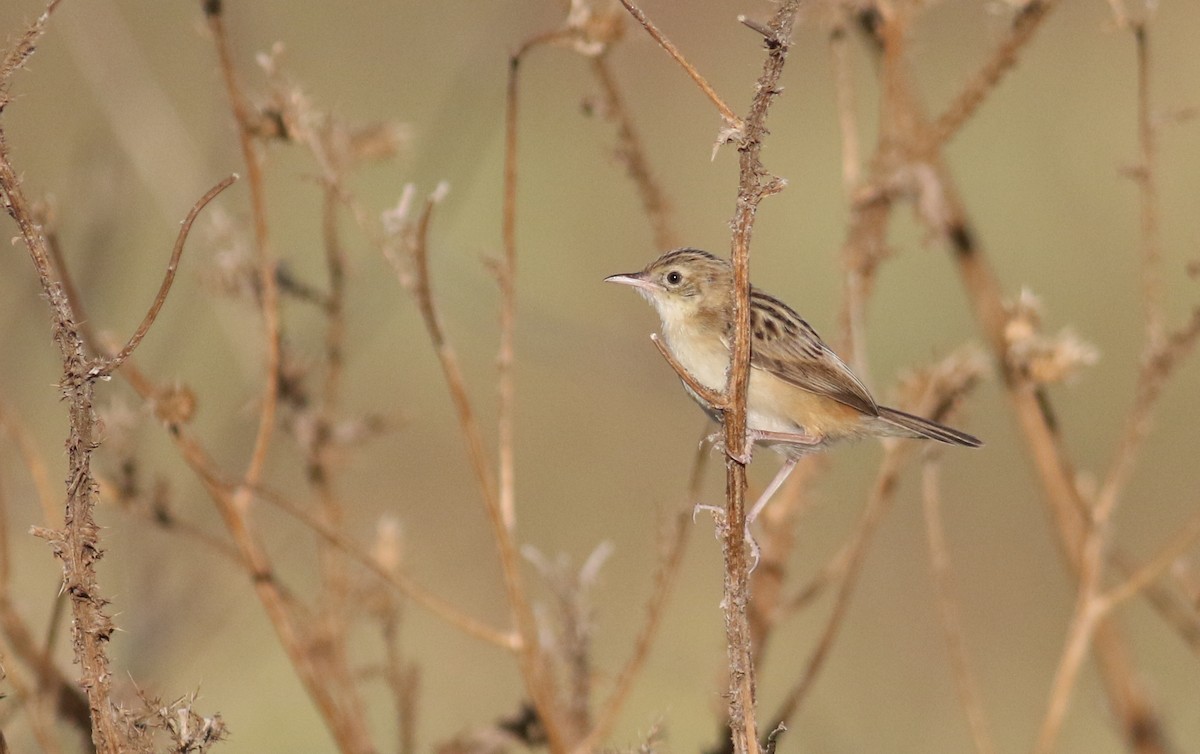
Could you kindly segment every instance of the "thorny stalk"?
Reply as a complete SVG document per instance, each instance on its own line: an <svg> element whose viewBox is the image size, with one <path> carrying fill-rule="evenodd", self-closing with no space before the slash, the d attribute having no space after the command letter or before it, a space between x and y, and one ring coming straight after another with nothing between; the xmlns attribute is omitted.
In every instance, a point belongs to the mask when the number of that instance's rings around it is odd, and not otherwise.
<svg viewBox="0 0 1200 754"><path fill-rule="evenodd" d="M280 642L318 709L329 724L335 740L343 751L354 751L336 705L314 670L293 613L296 606L274 573L268 554L254 532L244 507L235 504L235 492L243 486L223 481L215 463L196 439L191 436L184 425L186 418L159 411L157 405L162 399L170 397L170 391L161 389L135 367L130 357L116 374L126 379L142 399L156 406L156 413L187 464L197 476L217 508L235 545L238 559L249 576ZM89 327L81 327L80 331L87 345L95 351L103 348ZM65 281L71 280L66 267L60 258L55 268ZM73 290L73 286L63 285L64 291ZM72 300L73 307L78 309L78 304ZM426 604L415 597L414 602Z"/></svg>
<svg viewBox="0 0 1200 754"><path fill-rule="evenodd" d="M11 163L4 131L0 128L0 201L17 225L51 310L54 338L64 361L60 388L68 405L70 435L67 442L68 472L63 529L40 528L34 531L47 540L63 565L63 590L70 598L73 616L72 629L75 658L81 669L80 683L86 693L90 713L92 740L98 752L119 752L131 734L117 715L111 696L111 675L105 647L115 627L104 610L108 602L100 593L95 565L103 553L94 516L98 487L91 469L92 454L99 442L95 409L95 382L114 368L141 342L163 302L190 226L190 220L181 229L165 283L145 320L116 361L89 357L75 313L61 283L56 278L45 234L35 221L33 210L25 197L18 176ZM0 108L7 102L9 79L29 58L56 3L51 3L0 64ZM224 185L193 207L191 219Z"/></svg>
<svg viewBox="0 0 1200 754"><path fill-rule="evenodd" d="M785 182L767 173L760 160L769 108L779 91L778 84L788 52L800 0L786 0L775 13L769 25L772 36L763 40L768 53L737 145L739 154L739 183L736 210L732 221L731 260L733 271L733 336L731 360L726 390L729 406L723 414L726 461L726 509L723 547L726 566L723 606L725 611L729 674L729 723L735 754L756 754L760 751L755 706L755 673L748 616L749 576L744 538L745 520L746 461L748 455L746 402L750 365L750 301L749 260L750 244L757 208L763 199L782 190Z"/></svg>
<svg viewBox="0 0 1200 754"><path fill-rule="evenodd" d="M4 637L0 647L0 656L5 662L10 681L25 698L22 703L30 712L30 723L43 746L53 746L54 738L49 734L48 713L53 707L56 714L75 726L85 737L90 737L92 728L88 702L80 688L59 669L49 651L39 646L33 632L19 612L12 593L12 561L9 549L8 502L2 478L0 480L0 633ZM16 669L11 662L15 658L30 669L37 682L25 690L17 686ZM0 405L0 424L11 432L14 422L10 412Z"/></svg>

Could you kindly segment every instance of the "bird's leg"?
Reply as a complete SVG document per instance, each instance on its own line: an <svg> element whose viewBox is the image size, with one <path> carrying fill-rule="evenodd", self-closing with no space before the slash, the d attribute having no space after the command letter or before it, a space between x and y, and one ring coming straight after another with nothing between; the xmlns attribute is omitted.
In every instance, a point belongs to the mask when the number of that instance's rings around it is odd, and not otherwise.
<svg viewBox="0 0 1200 754"><path fill-rule="evenodd" d="M798 462L799 457L788 457L773 479L754 504L746 516L747 532L749 526L754 522L765 506L786 480Z"/></svg>
<svg viewBox="0 0 1200 754"><path fill-rule="evenodd" d="M816 447L822 444L826 438L821 435L811 435L804 432L795 433L753 429L749 431L749 435L754 441L775 444L795 445L809 447Z"/></svg>
<svg viewBox="0 0 1200 754"><path fill-rule="evenodd" d="M750 527L765 506L786 480L798 462L798 457L788 457L773 479L754 504L746 515L744 533L745 541L750 545L752 562L750 572L756 568L760 560L760 549L750 531Z"/></svg>

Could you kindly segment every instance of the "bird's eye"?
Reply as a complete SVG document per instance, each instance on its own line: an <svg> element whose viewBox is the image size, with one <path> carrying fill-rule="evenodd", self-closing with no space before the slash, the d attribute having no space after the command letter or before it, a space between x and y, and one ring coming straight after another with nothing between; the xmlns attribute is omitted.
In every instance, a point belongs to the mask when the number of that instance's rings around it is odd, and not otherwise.
<svg viewBox="0 0 1200 754"><path fill-rule="evenodd" d="M678 285L682 281L683 277L681 273L676 270L672 270L665 277L666 282L671 285Z"/></svg>

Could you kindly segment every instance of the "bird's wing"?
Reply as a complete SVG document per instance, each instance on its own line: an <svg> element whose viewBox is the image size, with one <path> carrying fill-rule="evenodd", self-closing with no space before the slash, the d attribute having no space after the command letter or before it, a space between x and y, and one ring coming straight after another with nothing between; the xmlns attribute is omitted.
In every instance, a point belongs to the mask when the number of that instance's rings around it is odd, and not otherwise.
<svg viewBox="0 0 1200 754"><path fill-rule="evenodd" d="M879 408L868 390L849 368L822 340L812 327L784 303L760 291L751 289L751 365L806 391L826 396L869 415L879 415ZM731 331L726 338L731 339Z"/></svg>

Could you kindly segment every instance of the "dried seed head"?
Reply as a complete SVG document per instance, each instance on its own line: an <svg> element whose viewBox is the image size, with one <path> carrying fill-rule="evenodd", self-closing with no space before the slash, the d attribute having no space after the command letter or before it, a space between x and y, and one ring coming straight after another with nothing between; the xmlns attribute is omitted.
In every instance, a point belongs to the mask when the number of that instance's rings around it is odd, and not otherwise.
<svg viewBox="0 0 1200 754"><path fill-rule="evenodd" d="M1099 359L1099 352L1095 347L1079 338L1070 328L1064 328L1055 336L1046 336L1041 333L1041 305L1036 296L1024 288L1017 300L1008 306L1008 321L1005 327L1008 364L1035 382L1041 384L1054 384L1068 382L1076 378L1081 368L1094 364Z"/></svg>

